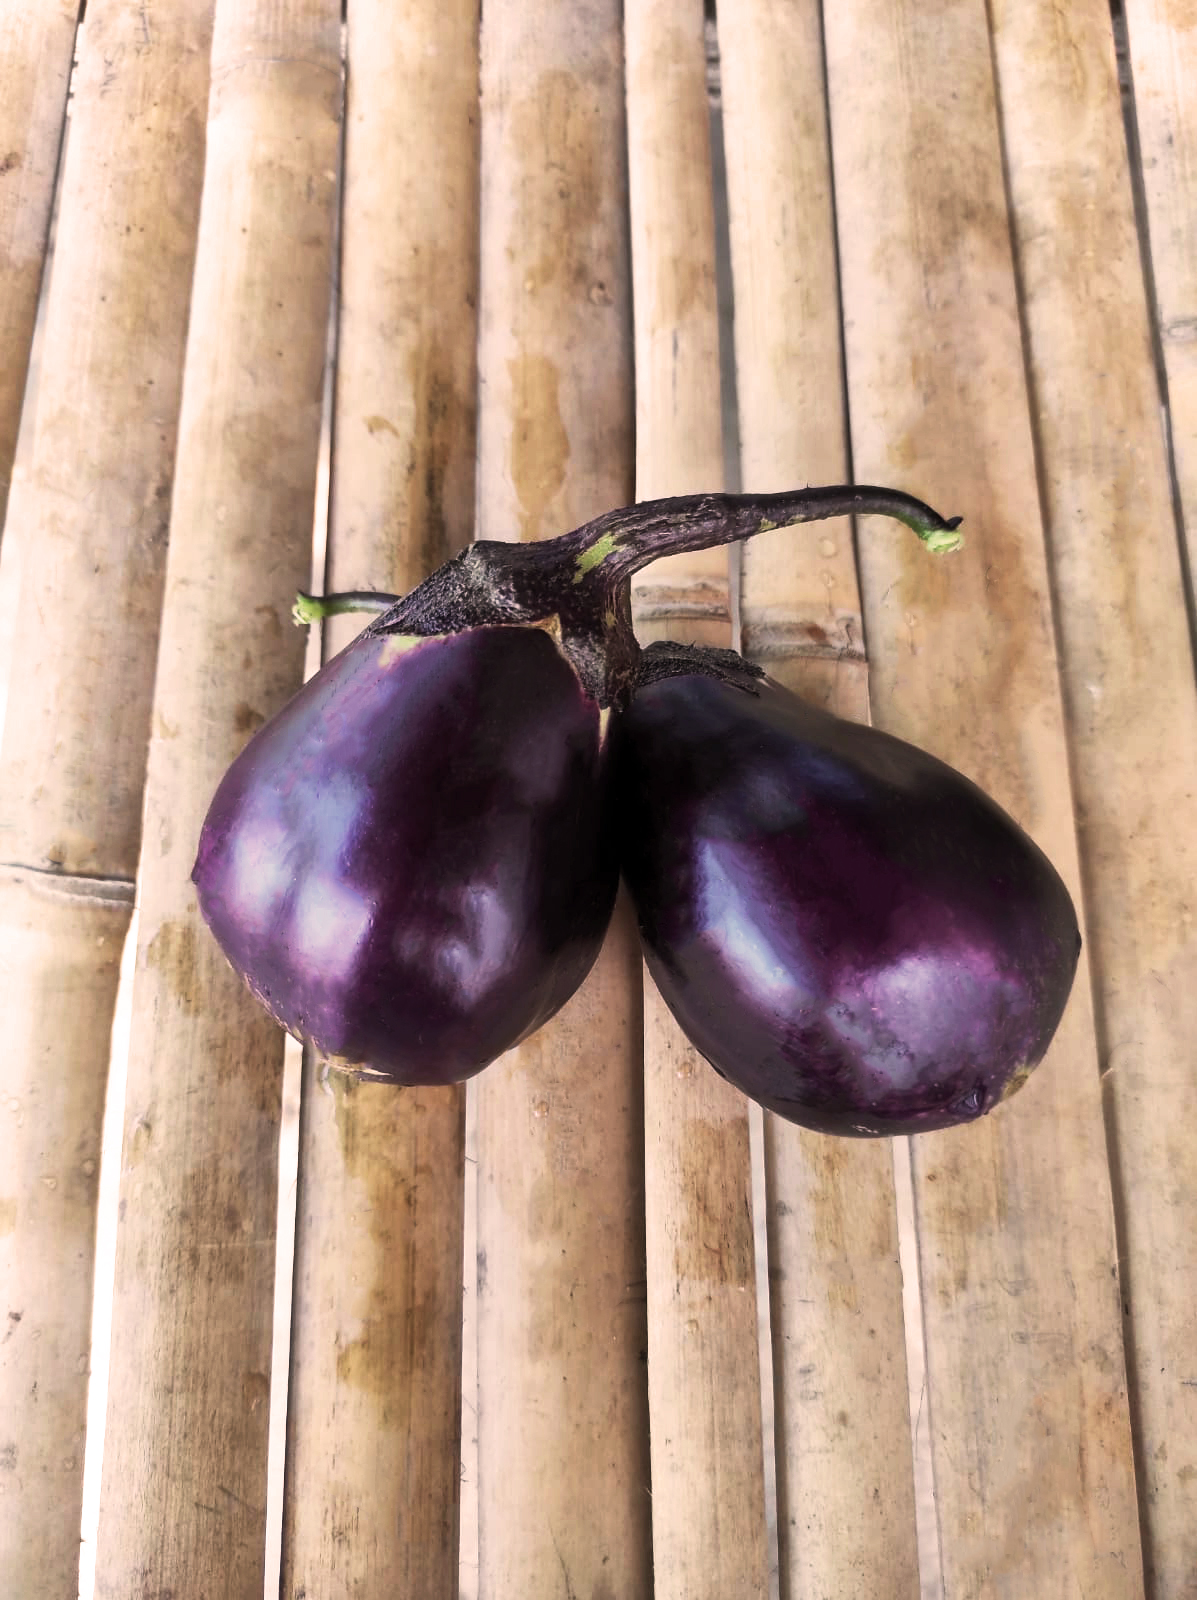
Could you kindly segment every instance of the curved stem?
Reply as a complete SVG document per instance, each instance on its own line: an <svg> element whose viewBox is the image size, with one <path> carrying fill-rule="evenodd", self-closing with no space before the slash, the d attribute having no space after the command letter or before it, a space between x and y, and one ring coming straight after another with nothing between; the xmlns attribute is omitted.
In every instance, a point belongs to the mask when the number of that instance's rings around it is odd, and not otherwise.
<svg viewBox="0 0 1197 1600"><path fill-rule="evenodd" d="M293 620L298 625L308 625L337 614L356 613L381 613L391 608L400 598L396 595L372 591L356 590L320 595L312 595L302 591L298 593L292 611Z"/></svg>
<svg viewBox="0 0 1197 1600"><path fill-rule="evenodd" d="M605 584L626 580L646 565L662 556L735 542L775 528L844 515L884 515L905 523L935 554L956 550L963 541L957 530L962 518L945 519L925 503L899 491L868 485L839 485L760 495L717 494L660 499L609 512L564 537L576 547L574 583L581 583L590 571L600 572Z"/></svg>

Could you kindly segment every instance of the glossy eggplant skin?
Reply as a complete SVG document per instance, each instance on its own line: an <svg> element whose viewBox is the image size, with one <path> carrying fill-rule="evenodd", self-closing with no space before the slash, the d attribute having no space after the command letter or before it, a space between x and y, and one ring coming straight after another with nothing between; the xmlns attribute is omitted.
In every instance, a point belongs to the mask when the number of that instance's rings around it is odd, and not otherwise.
<svg viewBox="0 0 1197 1600"><path fill-rule="evenodd" d="M608 820L606 719L544 627L489 625L435 637L360 634L254 736L223 778L205 820L193 874L203 916L234 967L280 1024L328 1058L399 1084L437 1084L465 1080L546 1021L576 991L598 954L612 910L619 875Z"/></svg>
<svg viewBox="0 0 1197 1600"><path fill-rule="evenodd" d="M621 723L616 753L616 791L623 870L636 907L650 972L686 1035L721 1074L769 1110L812 1129L846 1136L912 1133L973 1121L1022 1084L1044 1054L1064 1011L1081 951L1076 915L1066 887L1040 848L974 784L929 754L870 727L845 722L806 704L766 678L749 690L713 677L681 673L641 687Z"/></svg>

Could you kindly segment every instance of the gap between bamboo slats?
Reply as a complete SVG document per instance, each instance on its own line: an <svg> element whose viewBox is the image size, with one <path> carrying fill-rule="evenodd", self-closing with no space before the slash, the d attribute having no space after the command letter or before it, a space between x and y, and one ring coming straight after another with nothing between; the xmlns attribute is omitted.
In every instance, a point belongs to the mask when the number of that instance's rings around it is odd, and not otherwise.
<svg viewBox="0 0 1197 1600"><path fill-rule="evenodd" d="M1184 1600L1197 1579L1197 1203L1189 1177L1197 1167L1197 1080L1192 1067L1197 1014L1197 703L1155 370L1108 10L1104 0L1078 0L1064 13L1041 0L995 17L995 55L1037 438L1054 579L1106 1106L1112 1140L1147 1584L1152 1600ZM1182 406L1177 441L1190 448Z"/></svg>
<svg viewBox="0 0 1197 1600"><path fill-rule="evenodd" d="M766 1114L765 1145L777 1452L780 1591L784 1600L859 1593L918 1596L919 1575L902 1304L891 1143L826 1138ZM735 309L735 341L743 482L753 492L843 481L848 477L834 221L819 6L766 0L736 0L719 8L719 39ZM744 652L787 688L841 716L868 721L868 684L850 523L837 521L816 528L778 530L749 541L742 554L741 622ZM904 471L893 478L896 486L920 492Z"/></svg>
<svg viewBox="0 0 1197 1600"><path fill-rule="evenodd" d="M644 988L645 1191L653 1550L656 1600L704 1595L768 1596L769 1565L763 1473L761 1393L747 1101L690 1046L646 972ZM702 0L624 0L628 153L637 415L636 498L720 490L723 460L713 185ZM633 587L633 610L642 644L660 636L729 648L732 643L727 547L654 562Z"/></svg>
<svg viewBox="0 0 1197 1600"><path fill-rule="evenodd" d="M480 1594L484 1600L551 1600L570 1592L601 1600L637 1600L651 1593L651 1546L645 1362L642 1038L639 952L633 920L621 899L599 962L579 992L553 1021L477 1078L479 1473ZM560 532L631 498L633 429L621 19L619 0L595 0L584 6L490 8L483 15L478 536L532 539Z"/></svg>
<svg viewBox="0 0 1197 1600"><path fill-rule="evenodd" d="M1040 843L1079 897L1077 850L1005 199L986 5L973 0L928 7L907 1L824 10L852 449L860 481L900 480L964 520L965 549L940 561L881 522L862 525L859 553L876 723L937 753L992 792ZM912 1140L924 1303L928 1390L945 1590L1118 1598L1143 1592L1109 1184L1087 958L1084 954L1066 1015L1046 1061L1024 1090L979 1124Z"/></svg>
<svg viewBox="0 0 1197 1600"><path fill-rule="evenodd" d="M1175 476L1186 541L1189 583L1197 566L1197 256L1193 244L1197 213L1197 20L1190 0L1122 0L1132 74L1134 108L1140 158L1139 175L1144 190L1159 345L1165 370Z"/></svg>
<svg viewBox="0 0 1197 1600"><path fill-rule="evenodd" d="M32 7L27 0L0 0L0 533L4 523L51 220L54 189L66 119L66 105L76 35L78 0L55 0Z"/></svg>
<svg viewBox="0 0 1197 1600"><path fill-rule="evenodd" d="M77 1586L98 1173L109 1041L122 946L131 914L181 376L202 175L210 6L162 5L149 41L130 8L95 0L80 66L59 210L57 258L45 305L39 384L26 472L9 497L8 526L20 543L23 573L0 774L0 964L5 976L5 1108L0 1123L0 1212L8 1220L0 1248L7 1317L0 1352L0 1446L8 1462L0 1538L0 1591L30 1600L73 1594Z"/></svg>
<svg viewBox="0 0 1197 1600"><path fill-rule="evenodd" d="M96 1563L99 1600L126 1600L135 1592L256 1599L262 1595L279 1125L284 1036L234 976L199 917L190 876L200 826L215 785L248 737L300 684L305 639L289 620L294 593L309 577L329 293L341 95L340 8L335 0L306 0L259 9L219 0L213 40L206 165L181 416L139 876L139 938L133 989L108 1399Z"/></svg>
<svg viewBox="0 0 1197 1600"><path fill-rule="evenodd" d="M283 1594L404 1595L457 1600L459 1556L464 1088L398 1089L333 1073L323 1088L314 1056L307 1052L303 1082L283 1551ZM335 385L328 588L408 590L471 538L474 509L478 142L478 0L425 0L399 17L385 0L353 0L349 8L338 340ZM325 659L349 643L366 619L346 616L325 623Z"/></svg>

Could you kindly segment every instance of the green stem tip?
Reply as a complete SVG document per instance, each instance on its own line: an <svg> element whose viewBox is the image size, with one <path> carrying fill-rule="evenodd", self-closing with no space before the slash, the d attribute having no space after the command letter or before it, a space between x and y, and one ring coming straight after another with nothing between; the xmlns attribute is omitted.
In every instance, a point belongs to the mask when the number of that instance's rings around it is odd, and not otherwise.
<svg viewBox="0 0 1197 1600"><path fill-rule="evenodd" d="M301 626L311 625L333 615L353 613L382 613L395 604L396 596L372 591L358 590L321 595L313 595L302 591L298 593L292 609L292 617L295 624Z"/></svg>

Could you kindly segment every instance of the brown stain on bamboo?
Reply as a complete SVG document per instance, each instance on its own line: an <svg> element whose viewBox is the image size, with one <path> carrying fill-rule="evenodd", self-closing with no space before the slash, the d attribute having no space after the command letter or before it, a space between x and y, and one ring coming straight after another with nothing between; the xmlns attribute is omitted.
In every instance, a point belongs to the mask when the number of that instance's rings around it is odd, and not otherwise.
<svg viewBox="0 0 1197 1600"><path fill-rule="evenodd" d="M600 221L605 177L600 164L600 145L595 135L599 112L592 87L564 69L552 69L539 73L528 94L512 109L511 137L518 160L540 175L547 168L555 177L548 187L543 252L526 267L523 283L525 294L536 294L551 286L567 292L580 286L590 292L587 234Z"/></svg>
<svg viewBox="0 0 1197 1600"><path fill-rule="evenodd" d="M389 1119L369 1116L366 1101L403 1096L403 1108L415 1118L443 1113L460 1096L457 1087L417 1090L355 1079L337 1070L328 1073L324 1090L333 1097L336 1128L346 1176L363 1186L362 1207L345 1220L347 1228L365 1226L372 1238L375 1260L396 1262L395 1273L406 1282L419 1282L416 1254L421 1234L421 1182L438 1180L418 1154L410 1164L395 1160L387 1146ZM395 1375L419 1373L443 1336L440 1307L427 1298L397 1304L389 1283L376 1278L368 1287L365 1304L358 1312L362 1332L337 1348L337 1378L373 1395L381 1426L406 1430L412 1390ZM464 1146L459 1146L457 1180L463 1179Z"/></svg>
<svg viewBox="0 0 1197 1600"><path fill-rule="evenodd" d="M894 1259L897 1245L893 1213L886 1208L869 1212L872 1228L870 1233L862 1234L858 1216L849 1214L848 1207L855 1183L859 1181L859 1148L856 1144L804 1131L800 1135L814 1179L811 1189L811 1229L820 1257L834 1261L848 1257L877 1263Z"/></svg>
<svg viewBox="0 0 1197 1600"><path fill-rule="evenodd" d="M266 716L244 700L240 700L235 707L233 714L233 722L236 732L243 735L251 733L264 724Z"/></svg>
<svg viewBox="0 0 1197 1600"><path fill-rule="evenodd" d="M146 948L145 963L157 971L184 1013L193 1016L200 1008L203 996L199 981L197 929L193 921L166 920L160 927Z"/></svg>
<svg viewBox="0 0 1197 1600"><path fill-rule="evenodd" d="M546 512L565 484L570 454L569 439L561 413L559 398L560 375L554 363L544 356L526 352L508 363L512 392L511 474L522 511L521 538L531 541L547 533Z"/></svg>
<svg viewBox="0 0 1197 1600"><path fill-rule="evenodd" d="M413 424L402 470L404 493L395 495L395 502L405 506L406 524L403 546L406 560L421 574L434 570L469 539L470 527L459 525L463 497L458 479L469 456L468 443L473 437L474 407L472 398L461 391L455 352L434 337L418 345L409 359L408 374L413 400Z"/></svg>
<svg viewBox="0 0 1197 1600"><path fill-rule="evenodd" d="M725 1187L726 1174L741 1172L746 1146L746 1129L736 1122L716 1123L688 1117L679 1139L680 1155L678 1190L689 1204L679 1212L681 1230L675 1247L674 1266L677 1279L734 1287L746 1286L755 1280L752 1226L727 1228L729 1200ZM747 1194L730 1197L733 1208L744 1209L747 1204Z"/></svg>
<svg viewBox="0 0 1197 1600"><path fill-rule="evenodd" d="M242 1392L246 1411L253 1414L269 1403L270 1383L269 1376L262 1372L254 1370L246 1373L242 1381Z"/></svg>
<svg viewBox="0 0 1197 1600"><path fill-rule="evenodd" d="M16 1197L5 1197L0 1200L0 1236L8 1235L15 1231L18 1212L18 1203Z"/></svg>

